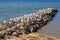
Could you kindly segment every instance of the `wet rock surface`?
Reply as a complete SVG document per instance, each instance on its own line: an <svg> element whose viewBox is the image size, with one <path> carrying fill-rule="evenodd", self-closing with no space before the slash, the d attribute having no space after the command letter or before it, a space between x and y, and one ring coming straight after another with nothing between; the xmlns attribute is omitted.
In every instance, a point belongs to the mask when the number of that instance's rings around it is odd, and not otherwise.
<svg viewBox="0 0 60 40"><path fill-rule="evenodd" d="M9 21L3 21L3 22L0 26L0 39L3 39L1 40L6 39L10 39L13 40L11 38L12 36L19 37L21 35L28 34L33 32L37 32L39 28L40 30L41 28L42 27L47 24L48 21L52 20L52 19L57 12L58 10L54 8L46 8L48 9L39 10L38 12L30 14L25 15L21 17L17 17L13 19L11 17ZM33 39L32 38L32 40L33 40Z"/></svg>

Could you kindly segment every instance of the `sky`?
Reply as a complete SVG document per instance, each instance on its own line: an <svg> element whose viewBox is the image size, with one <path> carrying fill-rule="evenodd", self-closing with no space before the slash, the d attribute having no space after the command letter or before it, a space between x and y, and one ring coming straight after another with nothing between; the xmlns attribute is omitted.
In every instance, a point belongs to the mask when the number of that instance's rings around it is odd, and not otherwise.
<svg viewBox="0 0 60 40"><path fill-rule="evenodd" d="M60 2L60 0L0 0L0 2Z"/></svg>

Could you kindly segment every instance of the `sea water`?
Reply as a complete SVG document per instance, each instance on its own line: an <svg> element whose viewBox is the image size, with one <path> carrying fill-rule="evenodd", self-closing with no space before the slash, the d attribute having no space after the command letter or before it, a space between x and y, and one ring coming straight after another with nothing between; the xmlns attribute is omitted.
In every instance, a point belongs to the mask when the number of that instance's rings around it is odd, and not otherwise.
<svg viewBox="0 0 60 40"><path fill-rule="evenodd" d="M52 21L51 21L45 26L40 30L38 32L43 34L53 36L60 37L60 3L54 2L0 2L0 24L5 20L7 20L8 22L9 18L13 18L18 17L31 13L36 12L41 9L50 8L57 8L58 10L58 12L55 16Z"/></svg>

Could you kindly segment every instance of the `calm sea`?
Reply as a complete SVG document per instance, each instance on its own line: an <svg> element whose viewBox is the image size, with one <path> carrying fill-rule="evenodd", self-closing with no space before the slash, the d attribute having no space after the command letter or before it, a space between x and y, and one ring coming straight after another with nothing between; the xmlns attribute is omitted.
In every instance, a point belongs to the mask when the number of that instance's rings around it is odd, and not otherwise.
<svg viewBox="0 0 60 40"><path fill-rule="evenodd" d="M13 18L17 17L22 16L25 14L36 12L40 9L49 8L57 8L59 11L56 15L52 21L51 21L44 27L40 30L37 32L44 34L52 36L60 37L60 3L52 2L46 2L48 3L44 2L0 2L0 23L1 25L2 21L7 20L9 20L9 18Z"/></svg>

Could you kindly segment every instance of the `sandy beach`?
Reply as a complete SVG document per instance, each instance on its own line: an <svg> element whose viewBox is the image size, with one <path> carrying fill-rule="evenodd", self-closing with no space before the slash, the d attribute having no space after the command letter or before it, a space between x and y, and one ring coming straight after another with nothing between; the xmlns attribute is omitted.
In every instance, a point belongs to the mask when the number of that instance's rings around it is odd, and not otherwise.
<svg viewBox="0 0 60 40"><path fill-rule="evenodd" d="M37 33L29 33L31 34L20 35L20 37L11 36L13 37L10 39L5 39L8 40L60 40L59 38L54 37L41 34Z"/></svg>

